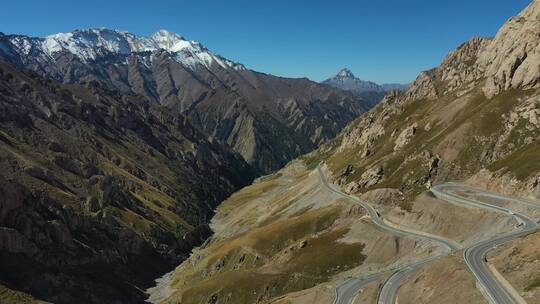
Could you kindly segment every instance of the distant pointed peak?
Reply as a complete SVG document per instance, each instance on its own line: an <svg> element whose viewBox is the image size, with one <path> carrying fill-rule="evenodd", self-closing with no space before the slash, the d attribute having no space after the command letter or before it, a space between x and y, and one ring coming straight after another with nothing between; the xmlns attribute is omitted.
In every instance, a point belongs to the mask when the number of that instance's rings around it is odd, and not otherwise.
<svg viewBox="0 0 540 304"><path fill-rule="evenodd" d="M356 78L355 76L350 69L346 68L342 68L336 75L336 77L343 78L352 78L350 79Z"/></svg>

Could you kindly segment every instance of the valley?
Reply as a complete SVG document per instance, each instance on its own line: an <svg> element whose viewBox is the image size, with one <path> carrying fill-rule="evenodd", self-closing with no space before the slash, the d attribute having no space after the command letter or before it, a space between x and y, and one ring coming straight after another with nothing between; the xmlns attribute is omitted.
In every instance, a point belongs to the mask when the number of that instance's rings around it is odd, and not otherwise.
<svg viewBox="0 0 540 304"><path fill-rule="evenodd" d="M365 81L344 68L327 80L283 77L260 72L213 52L203 44L164 29L144 36L118 29L86 28L44 36L0 33L0 304L36 303L131 304L281 304L540 303L540 0L532 0L522 12L506 21L493 37L474 36L453 50L436 67L420 73L413 82ZM297 60L323 54L331 61L351 59L330 43L297 55ZM271 62L272 69L291 65L295 59L283 59L285 48L304 44L288 38L274 44L279 51L260 50L262 56L281 56L283 62ZM397 49L383 50L362 40L361 51L399 56ZM319 58L304 68L329 76L326 62ZM386 62L362 58L362 63L381 74ZM233 48L248 60L247 44ZM303 30L316 30L318 40L324 28L304 26ZM228 26L246 16L239 14L226 22ZM416 50L434 47L425 40ZM406 61L418 59L408 53Z"/></svg>

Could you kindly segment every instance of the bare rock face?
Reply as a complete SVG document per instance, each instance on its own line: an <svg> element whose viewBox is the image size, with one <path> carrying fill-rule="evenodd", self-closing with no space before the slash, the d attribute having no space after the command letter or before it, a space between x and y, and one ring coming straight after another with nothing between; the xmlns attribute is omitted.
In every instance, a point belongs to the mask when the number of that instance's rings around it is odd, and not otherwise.
<svg viewBox="0 0 540 304"><path fill-rule="evenodd" d="M475 64L480 53L491 43L491 39L480 37L474 37L450 53L439 68L442 81L445 82L445 89L444 93L452 92L464 84L475 81L483 76L483 71Z"/></svg>
<svg viewBox="0 0 540 304"><path fill-rule="evenodd" d="M519 144L529 145L538 140L538 134L540 134L540 94L535 94L526 98L522 98L519 105L507 113L501 116L501 120L503 124L503 132L497 139L492 157L496 159L501 159L509 152L505 148L508 142L512 142L514 146Z"/></svg>
<svg viewBox="0 0 540 304"><path fill-rule="evenodd" d="M508 118L508 123L514 125L514 126L522 119L527 123L536 128L540 128L540 96L538 94L532 98L527 99L523 101L521 105L511 112Z"/></svg>
<svg viewBox="0 0 540 304"><path fill-rule="evenodd" d="M417 122L402 131L396 140L394 151L398 151L409 143L416 133L418 126Z"/></svg>
<svg viewBox="0 0 540 304"><path fill-rule="evenodd" d="M502 91L512 88L535 88L539 86L540 76L540 41L538 38L540 34L540 1L535 0L519 16L511 18L502 28L498 33L492 43L489 44L486 49L481 55L479 59L479 66L486 69L487 80L484 89L486 96L491 97Z"/></svg>
<svg viewBox="0 0 540 304"><path fill-rule="evenodd" d="M415 195L418 190L428 188L434 183L468 177L486 168L502 174L509 172L515 174L516 180L527 180L531 176L535 176L539 161L538 154L540 115L540 0L535 0L523 13L507 22L495 38L474 37L450 53L439 67L421 73L407 92L389 95L372 110L345 128L334 144L321 148L325 155L335 152L329 159L338 173L336 180L349 191L360 192L373 189L373 185L382 185L379 178L384 181L384 185L398 189L406 196ZM353 168L358 168L354 174L345 174L352 170L343 167L343 157ZM532 180L529 189L538 189L537 180ZM384 167L384 171L377 171L378 166Z"/></svg>
<svg viewBox="0 0 540 304"><path fill-rule="evenodd" d="M449 54L440 66L434 69L421 73L407 93L407 99L434 99L460 89L472 88L485 79L485 83L483 89L486 96L491 98L501 92L513 88L529 89L540 87L540 42L538 38L540 34L540 1L534 0L519 16L510 18L500 30L494 39L475 37L465 43Z"/></svg>
<svg viewBox="0 0 540 304"><path fill-rule="evenodd" d="M368 157L374 144L375 139L383 135L385 131L381 120L374 120L374 117L370 115L371 116L364 116L361 120L359 126L363 127L355 128L348 128L345 133L346 135L343 140L342 149L345 149L349 147L362 147L358 153L364 157Z"/></svg>
<svg viewBox="0 0 540 304"><path fill-rule="evenodd" d="M342 171L338 176L336 182L340 185L342 185L346 184L347 180L350 175L354 174L356 170L355 169L353 165L349 165L344 169Z"/></svg>
<svg viewBox="0 0 540 304"><path fill-rule="evenodd" d="M471 83L483 77L483 69L477 65L478 58L482 51L491 43L491 39L480 37L475 37L464 43L455 50L450 53L439 67L421 73L407 92L406 98L410 100L417 99L434 99L448 93L452 92L466 84Z"/></svg>
<svg viewBox="0 0 540 304"><path fill-rule="evenodd" d="M345 187L345 190L350 193L355 192L363 188L368 188L373 186L379 183L383 179L384 175L384 168L381 166L374 166L368 170L363 173L359 180L352 182Z"/></svg>
<svg viewBox="0 0 540 304"><path fill-rule="evenodd" d="M538 174L538 175L530 179L527 185L530 191L530 196L535 199L539 199L540 197L540 174Z"/></svg>
<svg viewBox="0 0 540 304"><path fill-rule="evenodd" d="M29 240L23 235L17 231L17 230L5 227L0 227L0 251L6 252L14 254L21 254L29 256L32 256L38 252L38 248Z"/></svg>
<svg viewBox="0 0 540 304"><path fill-rule="evenodd" d="M369 113L358 118L356 122L344 129L342 133L344 136L339 151L343 151L354 147L357 151L358 154L365 158L370 156L374 149L374 145L376 140L387 133L385 129L385 124L392 114L394 114L400 110L394 105L398 104L404 100L404 93L393 91L384 97L384 99L376 106L383 108L381 115L376 115L372 113Z"/></svg>
<svg viewBox="0 0 540 304"><path fill-rule="evenodd" d="M411 86L407 92L407 99L418 99L422 98L433 99L438 97L438 93L436 85L437 69L432 69L434 70L425 71L421 73L417 78L411 85Z"/></svg>

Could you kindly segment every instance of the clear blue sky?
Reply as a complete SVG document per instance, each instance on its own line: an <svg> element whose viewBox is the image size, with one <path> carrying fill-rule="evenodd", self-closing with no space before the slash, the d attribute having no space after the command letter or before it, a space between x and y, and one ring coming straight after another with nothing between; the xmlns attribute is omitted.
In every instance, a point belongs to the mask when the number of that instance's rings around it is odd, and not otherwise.
<svg viewBox="0 0 540 304"><path fill-rule="evenodd" d="M333 0L272 0L264 1L230 0L224 1L199 0L195 1L169 0L93 0L89 1L47 0L12 0L3 4L0 13L0 31L7 33L17 33L39 36L81 28L102 27L127 30L139 35L148 35L162 28L179 33L187 38L200 41L215 52L233 60L243 63L251 69L282 76L297 77L308 77L314 80L323 80L343 67L349 67L358 77L379 82L408 82L413 80L420 71L437 66L448 52L475 35L493 36L497 30L509 17L518 14L531 0Z"/></svg>

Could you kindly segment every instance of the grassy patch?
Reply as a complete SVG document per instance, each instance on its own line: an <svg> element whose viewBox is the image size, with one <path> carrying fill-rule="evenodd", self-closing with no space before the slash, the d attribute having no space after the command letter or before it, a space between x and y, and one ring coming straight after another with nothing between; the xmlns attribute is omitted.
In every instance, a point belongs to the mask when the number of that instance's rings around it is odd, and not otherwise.
<svg viewBox="0 0 540 304"><path fill-rule="evenodd" d="M510 172L516 176L519 180L524 180L540 170L540 142L536 141L536 142L527 146L523 147L500 160L495 162L488 167L492 171L496 171L501 170L505 173Z"/></svg>
<svg viewBox="0 0 540 304"><path fill-rule="evenodd" d="M22 292L10 289L4 285L0 284L0 303L7 304L36 304L47 303L42 301L37 300L30 295Z"/></svg>
<svg viewBox="0 0 540 304"><path fill-rule="evenodd" d="M527 292L532 290L538 287L540 287L540 277L537 277L525 287L524 290L525 291Z"/></svg>
<svg viewBox="0 0 540 304"><path fill-rule="evenodd" d="M279 221L257 229L252 233L247 236L253 248L259 252L269 255L277 253L291 244L300 240L308 236L326 229L332 225L338 217L340 212L340 208L330 207L309 211L302 215L285 220Z"/></svg>
<svg viewBox="0 0 540 304"><path fill-rule="evenodd" d="M412 202L408 201L401 201L398 205L400 208L408 212L412 212L413 205Z"/></svg>
<svg viewBox="0 0 540 304"><path fill-rule="evenodd" d="M182 279L178 278L175 284L183 288L174 298L186 304L193 303L206 303L214 297L218 298L220 303L254 303L267 301L284 294L309 288L326 281L335 274L360 265L366 257L361 253L365 245L340 243L338 240L348 232L348 228L329 230L342 212L341 208L334 206L315 210L310 210L297 216L254 229L236 238L215 243L204 250L210 254L200 260L195 268L182 273ZM307 245L301 249L298 245L301 240L307 240Z"/></svg>
<svg viewBox="0 0 540 304"><path fill-rule="evenodd" d="M272 178L251 185L242 189L242 190L235 193L229 198L222 203L219 207L220 213L226 213L232 211L250 201L258 198L265 193L272 190L278 186L277 178Z"/></svg>
<svg viewBox="0 0 540 304"><path fill-rule="evenodd" d="M345 270L353 268L361 264L366 257L362 254L364 244L348 244L336 242L348 232L348 228L325 233L318 237L310 239L307 247L301 250L289 261L288 272L297 273L301 273L306 276L323 279L327 277Z"/></svg>
<svg viewBox="0 0 540 304"><path fill-rule="evenodd" d="M181 296L181 302L177 303L189 304L209 303L213 297L220 298L219 303L256 303L259 298L264 297L265 289L282 290L286 288L287 284L290 284L285 276L278 274L269 274L241 271L223 273L198 283L191 285L184 290Z"/></svg>
<svg viewBox="0 0 540 304"><path fill-rule="evenodd" d="M249 270L231 270L214 275L197 282L190 282L186 284L186 288L180 294L173 296L185 304L196 303L207 303L212 297L219 299L219 303L253 303L264 302L284 294L310 288L326 281L335 274L358 266L364 261L365 257L362 253L364 245L339 243L338 240L347 233L347 229L325 232L319 236L308 239L308 244L305 248L297 249L292 258L283 266L277 265Z"/></svg>

